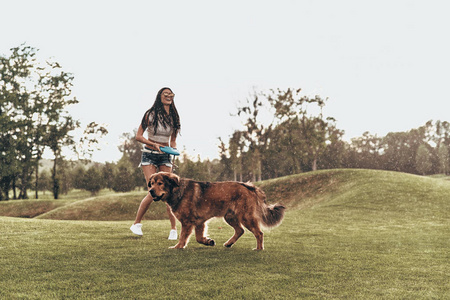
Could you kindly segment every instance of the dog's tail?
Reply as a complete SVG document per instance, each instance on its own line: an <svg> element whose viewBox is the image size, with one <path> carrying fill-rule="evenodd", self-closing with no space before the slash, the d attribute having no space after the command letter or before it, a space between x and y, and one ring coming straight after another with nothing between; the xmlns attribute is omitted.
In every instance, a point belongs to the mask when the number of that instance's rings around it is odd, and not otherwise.
<svg viewBox="0 0 450 300"><path fill-rule="evenodd" d="M274 227L279 225L282 221L284 216L284 212L286 208L282 205L278 204L268 205L266 203L266 196L264 192L259 188L250 183L246 183L245 186L251 190L255 192L258 199L258 204L259 208L258 210L260 214L260 219L265 227Z"/></svg>
<svg viewBox="0 0 450 300"><path fill-rule="evenodd" d="M281 223L284 216L285 207L283 205L275 204L276 205L272 205L263 207L262 216L262 220L264 225L268 227L274 227L280 224Z"/></svg>

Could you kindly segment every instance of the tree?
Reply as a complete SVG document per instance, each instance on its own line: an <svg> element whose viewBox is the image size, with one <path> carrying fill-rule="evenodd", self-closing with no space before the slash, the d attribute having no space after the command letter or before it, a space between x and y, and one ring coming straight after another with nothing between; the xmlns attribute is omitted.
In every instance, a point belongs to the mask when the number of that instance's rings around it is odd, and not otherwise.
<svg viewBox="0 0 450 300"><path fill-rule="evenodd" d="M366 131L361 137L353 138L347 150L347 167L356 168L377 169L381 169L385 166L381 159L384 151L382 143L382 138L377 137L377 135L372 135Z"/></svg>
<svg viewBox="0 0 450 300"><path fill-rule="evenodd" d="M230 139L229 144L229 150L230 160L232 167L233 171L233 175L234 181L237 181L239 176L239 181L243 181L242 170L243 166L242 165L242 154L244 146L243 133L242 131L235 131Z"/></svg>
<svg viewBox="0 0 450 300"><path fill-rule="evenodd" d="M114 176L113 186L112 187L114 191L119 192L129 192L135 188L135 181L133 169L133 166L132 166L128 156L124 154L117 164L117 167Z"/></svg>
<svg viewBox="0 0 450 300"><path fill-rule="evenodd" d="M88 160L92 157L94 150L99 150L98 145L101 138L108 134L108 130L107 130L105 125L101 125L94 122L90 122L86 127L83 134L79 140L78 144L74 145L74 151L77 155L79 160L83 160L84 159Z"/></svg>
<svg viewBox="0 0 450 300"><path fill-rule="evenodd" d="M23 46L11 49L12 53L10 57L0 57L0 80L1 86L0 95L1 105L0 109L1 141L1 170L2 180L5 188L9 189L10 183L15 181L16 177L20 179L19 186L20 193L19 198L28 198L27 191L35 163L32 159L33 157L33 148L36 149L31 137L33 129L32 122L33 115L30 108L33 106L35 93L26 84L28 78L32 77L34 73L35 51L30 47ZM8 197L8 191L6 191L6 197Z"/></svg>
<svg viewBox="0 0 450 300"><path fill-rule="evenodd" d="M323 154L326 149L327 142L330 138L328 135L329 131L327 127L334 126L335 119L330 117L325 119L322 111L327 99L323 99L317 95L313 98L305 96L300 96L301 89L287 89L285 92L279 89L276 91L272 90L267 96L271 104L275 110L275 116L286 129L286 146L290 149L287 153L292 161L293 167L293 173L301 172L299 159L310 166L310 170L316 170L319 157ZM309 111L318 111L312 114Z"/></svg>
<svg viewBox="0 0 450 300"><path fill-rule="evenodd" d="M72 173L73 181L72 179L73 187L76 189L83 189L84 187L84 183L85 175L86 171L83 165L79 164L73 169Z"/></svg>
<svg viewBox="0 0 450 300"><path fill-rule="evenodd" d="M439 168L438 172L442 174L446 174L446 175L450 173L450 155L448 146L447 146L444 144L440 144L439 148L438 148Z"/></svg>
<svg viewBox="0 0 450 300"><path fill-rule="evenodd" d="M384 165L381 169L413 173L415 173L416 169L416 162L417 152L419 147L424 144L424 136L423 127L418 129L413 129L407 132L393 132L389 133L382 139L383 157L383 161ZM431 164L431 157L429 156L428 158Z"/></svg>
<svg viewBox="0 0 450 300"><path fill-rule="evenodd" d="M118 148L119 148L119 151L127 155L129 158L132 164L136 166L140 164L142 152L142 144L137 141L136 141L135 137L138 130L134 130L133 133L123 133L121 137L121 143Z"/></svg>
<svg viewBox="0 0 450 300"><path fill-rule="evenodd" d="M24 45L12 49L11 57L0 57L0 81L1 85L0 94L1 106L0 110L1 140L4 149L1 153L2 169L2 178L6 179L11 178L13 183L18 178L19 198L28 198L27 191L30 187L32 173L36 171L35 188L39 185L38 178L39 161L45 148L50 147L55 155L55 163L52 176L54 184L55 199L58 193L56 166L62 146L74 144L68 133L77 127L78 123L66 111L67 106L79 102L71 94L73 76L63 71L59 63L48 61L41 63L36 59L37 49ZM12 163L3 165L3 162Z"/></svg>
<svg viewBox="0 0 450 300"><path fill-rule="evenodd" d="M422 175L426 175L427 174L431 171L432 167L430 152L427 147L427 146L423 144L419 146L415 160L416 164L416 168L418 172Z"/></svg>
<svg viewBox="0 0 450 300"><path fill-rule="evenodd" d="M195 162L190 159L186 153L182 153L182 163L179 164L179 170L178 172L180 176L187 178L196 179L197 171L198 171Z"/></svg>
<svg viewBox="0 0 450 300"><path fill-rule="evenodd" d="M45 191L50 191L52 186L51 177L48 171L42 171L39 176L39 179L38 190L44 193L45 195Z"/></svg>
<svg viewBox="0 0 450 300"><path fill-rule="evenodd" d="M108 162L106 162L102 169L103 179L102 179L105 184L105 188L112 189L113 189L115 172L116 166L115 164Z"/></svg>
<svg viewBox="0 0 450 300"><path fill-rule="evenodd" d="M344 131L337 128L336 124L329 123L327 128L328 132L327 134L328 138L326 142L326 147L324 153L323 151L322 157L319 161L319 169L329 169L340 168L344 165L345 157L346 144L343 140Z"/></svg>
<svg viewBox="0 0 450 300"><path fill-rule="evenodd" d="M244 125L247 129L236 135L230 145L236 146L236 142L240 152L245 151L252 157L249 159L250 163L246 166L250 168L249 172L251 176L250 180L259 182L262 178L261 169L262 160L264 159L263 154L268 142L267 138L272 129L272 125L266 126L260 119L261 108L264 107L264 97L258 93L254 93L252 96L253 100L247 99L246 104L238 108L237 115L245 117L245 121ZM232 157L231 162L236 168L236 163L240 161L236 157Z"/></svg>
<svg viewBox="0 0 450 300"><path fill-rule="evenodd" d="M441 161L440 152L441 145L450 146L450 122L443 122L439 120L434 122L435 121L429 120L421 129L425 132L424 142L425 142L432 147L430 151L431 151L431 158L433 166L431 173L440 173L442 168Z"/></svg>
<svg viewBox="0 0 450 300"><path fill-rule="evenodd" d="M68 113L66 109L67 106L78 102L75 98L71 98L71 88L73 79L74 79L72 75L63 71L58 63L47 63L52 69L41 79L46 95L48 104L47 143L54 155L54 166L52 172L52 177L54 184L54 198L58 200L59 182L57 174L57 163L59 158L61 158L61 151L63 146L69 146L75 144L74 138L67 133L79 127L79 122L73 119Z"/></svg>
<svg viewBox="0 0 450 300"><path fill-rule="evenodd" d="M219 139L219 153L221 169L217 177L218 180L226 180L232 178L234 172L233 167L232 161L231 160L227 155L228 150L226 145L224 141L220 138ZM241 180L242 182L242 177Z"/></svg>
<svg viewBox="0 0 450 300"><path fill-rule="evenodd" d="M85 173L83 179L83 189L89 191L92 195L96 195L101 189L103 187L102 180L102 175L98 167L99 166L92 165Z"/></svg>

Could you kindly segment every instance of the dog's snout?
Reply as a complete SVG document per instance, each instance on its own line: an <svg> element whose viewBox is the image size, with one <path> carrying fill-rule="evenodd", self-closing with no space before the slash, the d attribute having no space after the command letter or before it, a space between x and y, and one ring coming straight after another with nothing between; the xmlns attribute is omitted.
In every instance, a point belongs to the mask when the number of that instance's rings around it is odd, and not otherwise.
<svg viewBox="0 0 450 300"><path fill-rule="evenodd" d="M152 197L156 197L155 191L151 189L150 188L150 193Z"/></svg>

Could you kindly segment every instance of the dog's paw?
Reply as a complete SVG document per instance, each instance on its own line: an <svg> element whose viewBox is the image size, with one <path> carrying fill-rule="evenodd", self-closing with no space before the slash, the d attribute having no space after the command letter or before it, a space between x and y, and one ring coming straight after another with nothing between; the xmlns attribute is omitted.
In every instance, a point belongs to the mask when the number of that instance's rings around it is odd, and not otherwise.
<svg viewBox="0 0 450 300"><path fill-rule="evenodd" d="M233 243L226 243L225 242L224 247L229 248L230 248L235 244Z"/></svg>
<svg viewBox="0 0 450 300"><path fill-rule="evenodd" d="M215 241L212 239L207 239L206 244L208 246L215 246Z"/></svg>

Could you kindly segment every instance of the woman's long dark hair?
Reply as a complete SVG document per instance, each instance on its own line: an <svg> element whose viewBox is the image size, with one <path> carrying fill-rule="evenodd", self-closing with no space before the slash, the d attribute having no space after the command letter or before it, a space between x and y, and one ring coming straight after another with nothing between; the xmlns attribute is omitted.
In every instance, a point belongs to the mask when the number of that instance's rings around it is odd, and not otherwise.
<svg viewBox="0 0 450 300"><path fill-rule="evenodd" d="M171 89L167 87L163 87L157 94L155 101L152 107L148 110L147 110L142 119L141 124L143 130L150 126L154 128L154 133L156 133L159 122L163 125L164 129L168 126L172 127L175 133L179 132L181 127L180 120L177 110L173 100L170 106L169 114L165 111L164 106L161 100L161 95L164 90L168 89L173 93ZM151 118L153 123L149 124Z"/></svg>

